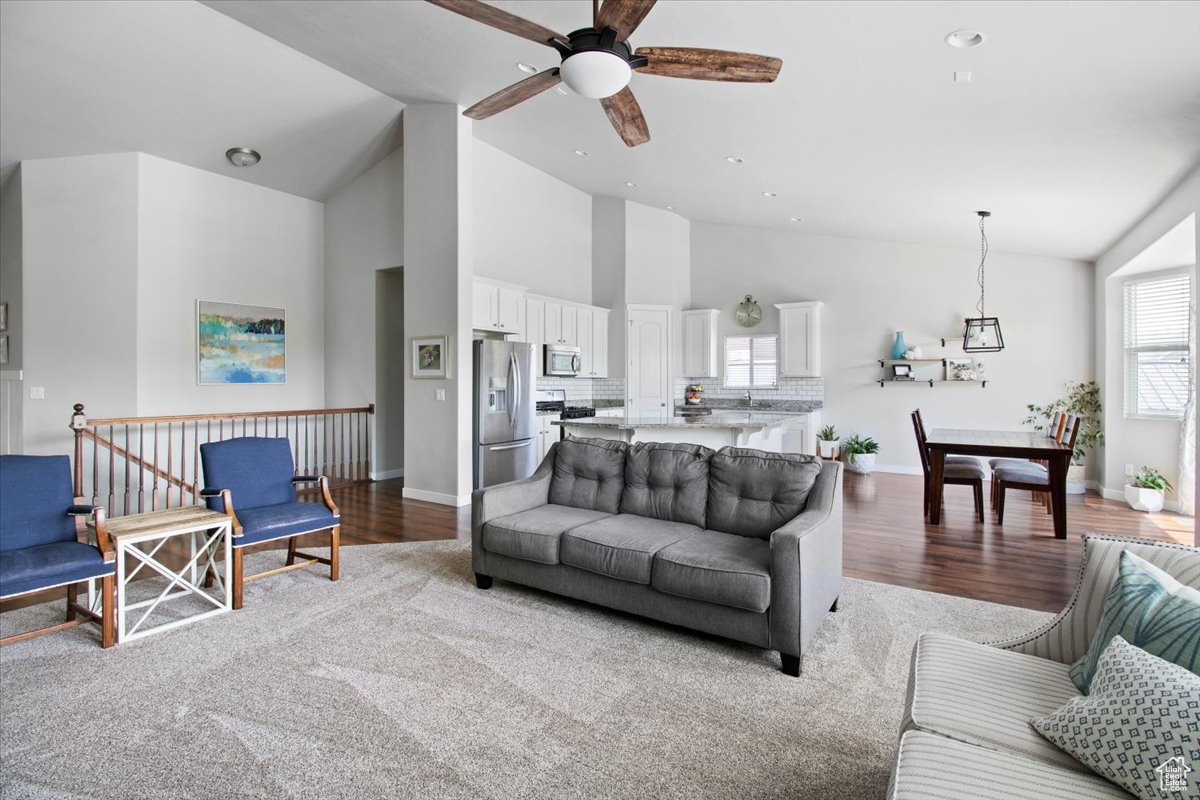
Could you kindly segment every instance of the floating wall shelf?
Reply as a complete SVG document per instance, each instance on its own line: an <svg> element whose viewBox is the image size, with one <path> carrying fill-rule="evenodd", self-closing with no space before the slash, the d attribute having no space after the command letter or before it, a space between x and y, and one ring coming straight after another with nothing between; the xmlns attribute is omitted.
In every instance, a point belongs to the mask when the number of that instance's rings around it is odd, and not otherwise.
<svg viewBox="0 0 1200 800"><path fill-rule="evenodd" d="M886 379L877 381L881 388L886 385L913 385L915 386L927 384L931 388L936 385L941 385L945 384L954 385L966 385L977 384L986 389L988 381L942 380L925 379L909 381L901 381Z"/></svg>

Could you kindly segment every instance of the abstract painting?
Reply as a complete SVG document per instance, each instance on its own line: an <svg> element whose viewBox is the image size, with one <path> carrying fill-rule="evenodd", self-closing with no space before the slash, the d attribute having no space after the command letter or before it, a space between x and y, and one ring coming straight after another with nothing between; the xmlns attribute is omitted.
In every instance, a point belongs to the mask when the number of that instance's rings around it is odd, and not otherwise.
<svg viewBox="0 0 1200 800"><path fill-rule="evenodd" d="M247 384L285 383L285 309L265 307L199 300L198 305L198 384Z"/></svg>

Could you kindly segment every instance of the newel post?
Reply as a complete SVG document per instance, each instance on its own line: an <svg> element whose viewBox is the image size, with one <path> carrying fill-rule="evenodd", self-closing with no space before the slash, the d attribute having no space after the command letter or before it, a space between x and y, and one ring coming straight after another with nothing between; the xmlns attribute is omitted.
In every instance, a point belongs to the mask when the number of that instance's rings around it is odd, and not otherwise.
<svg viewBox="0 0 1200 800"><path fill-rule="evenodd" d="M84 410L84 405L78 403L73 406L73 413L69 427L73 430L75 443L74 464L74 484L73 491L76 498L83 495L83 473L82 469L84 429L87 425L87 419Z"/></svg>

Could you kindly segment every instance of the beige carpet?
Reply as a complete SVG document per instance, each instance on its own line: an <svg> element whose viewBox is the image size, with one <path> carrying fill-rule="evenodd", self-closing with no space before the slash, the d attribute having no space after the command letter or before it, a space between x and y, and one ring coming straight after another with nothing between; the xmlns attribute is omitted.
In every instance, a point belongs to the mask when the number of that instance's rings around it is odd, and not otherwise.
<svg viewBox="0 0 1200 800"><path fill-rule="evenodd" d="M474 588L465 542L345 547L341 581L333 584L311 568L247 584L246 609L103 651L93 625L0 649L0 796L9 797L580 798L881 798L894 755L911 647L920 630L941 630L984 641L1024 632L1048 618L1042 613L848 579L838 613L828 616L797 680L779 673L777 654L695 634L504 583L486 592ZM58 604L8 612L2 618L5 633L57 615ZM252 555L251 566L280 559L276 553Z"/></svg>

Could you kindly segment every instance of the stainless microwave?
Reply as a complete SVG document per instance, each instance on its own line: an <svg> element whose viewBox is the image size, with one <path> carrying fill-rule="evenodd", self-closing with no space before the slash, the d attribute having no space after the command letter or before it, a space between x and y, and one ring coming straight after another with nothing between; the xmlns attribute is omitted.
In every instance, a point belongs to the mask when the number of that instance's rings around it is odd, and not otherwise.
<svg viewBox="0 0 1200 800"><path fill-rule="evenodd" d="M556 344L545 344L544 349L544 366L543 375L548 376L573 377L578 375L582 369L582 362L581 349L575 346Z"/></svg>

